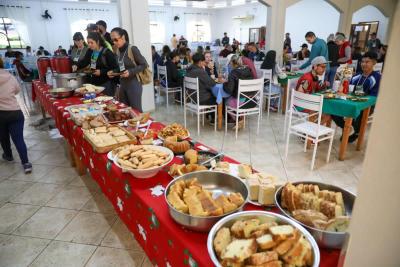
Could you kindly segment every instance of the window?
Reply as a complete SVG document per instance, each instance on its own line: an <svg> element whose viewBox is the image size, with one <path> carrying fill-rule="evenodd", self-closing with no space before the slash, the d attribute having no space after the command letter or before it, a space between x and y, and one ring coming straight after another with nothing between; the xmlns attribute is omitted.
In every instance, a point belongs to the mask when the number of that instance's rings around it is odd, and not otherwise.
<svg viewBox="0 0 400 267"><path fill-rule="evenodd" d="M23 48L25 47L25 43L21 40L20 36L16 30L15 26L12 24L10 19L5 17L0 17L0 48L6 48L7 46L11 46L11 48Z"/></svg>
<svg viewBox="0 0 400 267"><path fill-rule="evenodd" d="M163 24L159 22L154 21L150 21L150 40L152 44L160 44L164 43L165 37L165 28Z"/></svg>

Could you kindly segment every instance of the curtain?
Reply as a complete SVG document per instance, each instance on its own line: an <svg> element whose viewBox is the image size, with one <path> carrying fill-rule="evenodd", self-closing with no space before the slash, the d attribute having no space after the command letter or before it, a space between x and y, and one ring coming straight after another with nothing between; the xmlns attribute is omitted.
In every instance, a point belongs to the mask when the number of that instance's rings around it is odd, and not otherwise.
<svg viewBox="0 0 400 267"><path fill-rule="evenodd" d="M21 39L25 44L31 44L30 40L31 40L28 29L27 25L29 22L28 8L23 6L10 6L6 5L1 7L0 8L0 14L2 17L6 17L10 19Z"/></svg>

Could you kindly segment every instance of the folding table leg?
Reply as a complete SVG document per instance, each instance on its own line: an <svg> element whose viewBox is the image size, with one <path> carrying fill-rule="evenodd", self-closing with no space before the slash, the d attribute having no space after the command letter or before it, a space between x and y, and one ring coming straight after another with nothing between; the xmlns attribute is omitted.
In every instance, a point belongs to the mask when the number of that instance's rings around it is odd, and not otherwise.
<svg viewBox="0 0 400 267"><path fill-rule="evenodd" d="M221 103L217 105L218 114L217 118L218 116L218 130L221 130L222 129L222 125L223 111L223 104Z"/></svg>
<svg viewBox="0 0 400 267"><path fill-rule="evenodd" d="M348 142L348 140L350 133L352 125L352 118L345 118L345 124L343 130L342 140L339 151L339 160L342 161L344 160L345 152L347 148Z"/></svg>
<svg viewBox="0 0 400 267"><path fill-rule="evenodd" d="M360 130L356 146L356 150L361 150L363 143L364 138L367 125L369 115L370 111L370 107L363 111L361 123Z"/></svg>

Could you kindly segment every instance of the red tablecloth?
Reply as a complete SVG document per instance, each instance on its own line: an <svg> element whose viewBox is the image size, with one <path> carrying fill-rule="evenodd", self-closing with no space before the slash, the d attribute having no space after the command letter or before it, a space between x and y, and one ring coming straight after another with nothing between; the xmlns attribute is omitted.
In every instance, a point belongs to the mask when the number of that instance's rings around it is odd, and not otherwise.
<svg viewBox="0 0 400 267"><path fill-rule="evenodd" d="M206 243L207 233L198 233L186 230L172 220L168 212L168 208L162 192L172 179L166 171L161 171L156 177L149 179L137 179L126 173L122 173L120 169L107 159L107 155L94 152L90 144L84 139L82 129L76 126L67 113L63 108L69 105L82 103L81 99L77 97L62 99L54 99L48 93L48 85L34 80L33 87L37 98L45 109L55 120L57 127L87 168L93 178L99 185L106 196L113 205L119 216L133 234L154 265L159 267L164 266L213 266L211 260L208 255ZM329 251L321 249L321 267L332 267L337 266L340 251L336 250ZM248 203L244 208L248 210L261 209ZM163 127L162 123L154 122L151 128L156 129ZM182 160L176 157L171 164ZM236 162L232 159L225 157L226 161Z"/></svg>

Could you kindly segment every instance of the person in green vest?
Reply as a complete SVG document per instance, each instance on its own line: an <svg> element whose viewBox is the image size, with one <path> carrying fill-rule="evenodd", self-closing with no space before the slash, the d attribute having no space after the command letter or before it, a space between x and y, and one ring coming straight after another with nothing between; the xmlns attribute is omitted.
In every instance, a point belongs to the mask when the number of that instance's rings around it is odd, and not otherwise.
<svg viewBox="0 0 400 267"><path fill-rule="evenodd" d="M310 31L306 33L305 38L308 43L312 45L311 51L310 55L308 59L304 64L300 66L301 71L302 70L310 66L313 59L319 56L323 56L326 60L327 62L329 59L328 54L328 50L327 45L325 41L321 39L316 37L315 33ZM329 64L327 64L327 69L329 69Z"/></svg>

